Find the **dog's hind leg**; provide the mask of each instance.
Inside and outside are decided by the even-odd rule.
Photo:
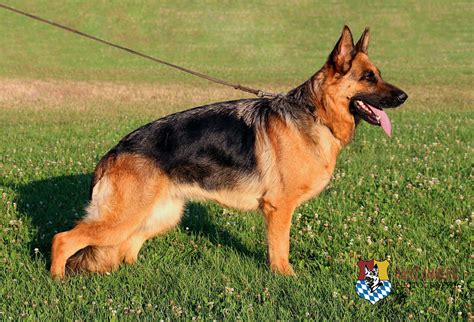
[[[106,272],[111,271],[118,267],[123,260],[130,265],[137,260],[139,252],[145,241],[157,235],[162,234],[176,226],[180,221],[183,211],[184,201],[177,199],[163,197],[155,203],[152,210],[135,231],[123,242],[115,246],[97,246],[93,247],[89,246],[81,250],[67,260],[67,269],[71,271],[85,270],[93,272]]]
[[[137,260],[138,254],[145,241],[158,235],[162,234],[175,227],[180,221],[182,216],[184,205],[184,201],[176,198],[166,198],[158,201],[154,206],[152,211],[137,230],[124,242],[120,246],[120,255],[126,263],[132,264]]]
[[[147,160],[140,157],[128,155],[122,155],[113,162],[109,162],[103,175],[94,187],[90,206],[88,208],[88,215],[71,230],[57,234],[53,239],[52,252],[51,273],[52,277],[64,277],[66,269],[66,263],[70,257],[76,254],[69,262],[73,269],[82,269],[101,272],[109,270],[119,264],[121,260],[119,250],[119,246],[125,241],[138,229],[153,210],[154,205],[161,195],[168,193],[169,181],[167,177],[163,175]],[[77,251],[89,247],[82,251]]]
[[[86,270],[98,272],[103,272],[108,271],[118,265],[120,260],[117,255],[117,245],[127,239],[128,237],[138,225],[134,220],[127,220],[115,225],[109,222],[97,222],[93,223],[81,222],[73,229],[69,231],[56,234],[53,240],[52,251],[51,274],[54,277],[64,277],[66,268],[66,262],[68,262],[68,268],[74,271],[79,270]],[[133,217],[144,217],[139,215]]]

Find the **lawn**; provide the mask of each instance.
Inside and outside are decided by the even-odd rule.
[[[56,232],[71,228],[87,204],[91,174],[98,159],[126,134],[141,125],[172,112],[215,101],[246,97],[235,90],[212,84],[4,11],[0,11],[0,276],[0,320],[28,318],[41,320],[168,319],[243,319],[247,320],[356,319],[472,319],[473,203],[473,155],[474,119],[472,2],[468,1],[431,1],[429,6],[421,1],[348,2],[282,1],[247,3],[214,1],[202,2],[151,1],[123,2],[62,1],[60,6],[49,1],[5,1],[5,3],[205,73],[272,91],[285,91],[307,79],[323,63],[346,22],[357,37],[368,24],[372,29],[371,56],[386,79],[407,91],[410,97],[400,110],[389,111],[394,130],[392,138],[385,137],[382,130],[362,123],[352,144],[341,154],[332,182],[322,194],[296,210],[292,225],[291,258],[298,277],[281,277],[270,273],[265,263],[266,252],[263,219],[259,213],[242,213],[210,203],[190,203],[178,229],[146,243],[136,264],[105,275],[78,275],[61,282],[51,280],[48,273],[51,239]],[[393,291],[386,299],[374,305],[357,297],[354,288],[358,273],[356,264],[360,258],[388,260]],[[453,272],[448,277],[407,274],[417,269]]]

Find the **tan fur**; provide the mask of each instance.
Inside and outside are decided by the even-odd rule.
[[[70,263],[77,269],[85,269],[93,271],[102,272],[115,268],[125,257],[129,262],[136,259],[138,245],[155,234],[170,228],[178,223],[183,204],[170,197],[169,192],[170,183],[167,177],[163,175],[146,159],[131,155],[122,155],[110,163],[103,176],[94,189],[91,204],[87,209],[88,215],[71,230],[55,235],[53,240],[51,272],[53,276],[63,277],[65,273],[67,260],[77,252],[86,247],[90,247],[85,253],[78,253],[79,259],[70,258]],[[161,221],[157,216],[158,211],[162,216]],[[168,212],[161,212],[164,208]]]
[[[266,184],[265,194],[261,197],[261,208],[265,216],[267,230],[268,258],[271,269],[282,274],[293,275],[293,270],[289,262],[289,243],[291,220],[294,209],[304,201],[320,193],[328,183],[334,170],[337,155],[341,147],[340,143],[326,126],[316,123],[310,125],[311,130],[306,135],[292,124],[273,118],[267,130],[267,134],[269,145],[261,144],[262,149],[267,151],[261,154],[259,167],[267,169],[264,180]]]
[[[249,177],[231,190],[219,190],[213,191],[205,190],[197,185],[181,184],[173,186],[173,195],[180,199],[198,201],[211,200],[218,203],[224,207],[235,208],[246,211],[259,209],[259,198],[263,192],[263,188],[257,177]]]

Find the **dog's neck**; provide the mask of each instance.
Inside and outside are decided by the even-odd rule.
[[[354,136],[355,128],[356,123],[353,118],[349,119],[340,119],[332,117],[332,114],[327,104],[332,104],[325,95],[322,87],[324,82],[324,68],[328,67],[324,67],[311,78],[302,84],[287,93],[286,97],[291,103],[303,108],[312,114],[316,122],[325,126],[330,130],[335,139],[339,141],[342,147],[351,142]]]
[[[311,114],[315,114],[316,107],[312,99],[312,92],[310,79],[287,93],[286,98],[291,101],[292,104],[296,104],[300,107],[307,109]]]

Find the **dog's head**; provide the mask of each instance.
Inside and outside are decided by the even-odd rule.
[[[404,91],[384,81],[379,70],[370,60],[368,56],[368,49],[370,36],[367,28],[354,46],[352,34],[348,27],[344,26],[340,37],[323,68],[313,76],[312,83],[316,106],[318,106],[318,114],[321,118],[331,129],[335,135],[345,143],[349,142],[354,134],[355,126],[362,119],[373,125],[380,125],[390,136],[389,121],[383,109],[398,107],[409,97]]]

